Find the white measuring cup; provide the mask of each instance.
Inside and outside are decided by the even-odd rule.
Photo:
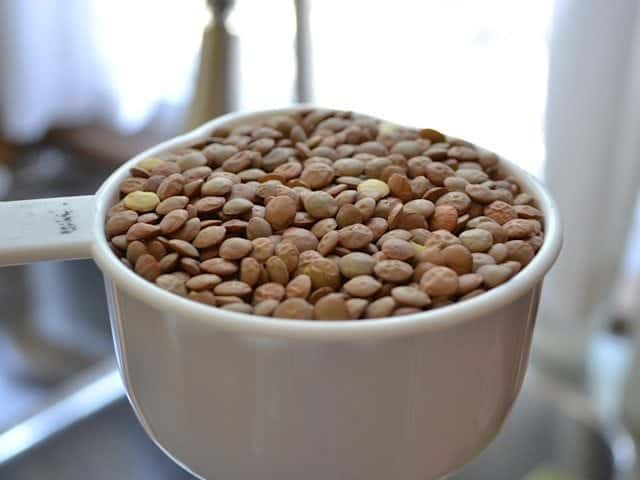
[[[557,209],[541,184],[512,163],[502,159],[504,168],[520,179],[521,186],[535,198],[545,217],[545,241],[535,258],[507,283],[469,300],[431,311],[388,319],[337,322],[280,320],[221,310],[183,298],[155,286],[125,267],[109,248],[103,229],[106,212],[119,198],[119,183],[128,176],[129,169],[143,158],[196,143],[217,127],[255,122],[274,114],[291,113],[305,106],[284,109],[226,115],[139,154],[114,172],[94,195],[0,203],[0,266],[53,259],[93,258],[104,274],[112,329],[119,369],[130,401],[143,427],[160,448],[185,468],[201,478],[227,480],[425,480],[439,478],[461,467],[485,448],[497,434],[517,396],[526,370],[542,281],[559,253],[562,235]]]

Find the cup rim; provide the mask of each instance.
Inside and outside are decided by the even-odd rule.
[[[531,262],[506,283],[473,298],[437,309],[403,316],[365,320],[319,321],[279,319],[229,311],[206,305],[171,293],[147,281],[122,264],[109,247],[104,232],[104,219],[119,189],[119,183],[128,176],[129,169],[144,158],[196,143],[205,138],[214,129],[223,126],[230,126],[258,120],[277,114],[289,114],[300,110],[319,107],[303,104],[283,108],[257,111],[235,112],[213,119],[191,131],[163,142],[140,153],[122,165],[107,178],[96,193],[96,207],[93,228],[92,256],[108,279],[112,281],[118,289],[129,294],[163,312],[169,312],[178,316],[183,321],[188,318],[223,330],[274,336],[316,339],[368,339],[392,336],[405,336],[428,330],[438,330],[476,319],[492,312],[519,298],[537,286],[556,260],[562,244],[562,231],[558,207],[539,181],[509,160],[499,157],[502,165],[520,180],[521,184],[535,199],[544,216],[545,226],[545,238],[543,244]]]

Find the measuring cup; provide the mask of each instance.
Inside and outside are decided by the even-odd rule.
[[[183,298],[147,282],[122,264],[109,248],[103,229],[106,212],[119,198],[119,186],[131,167],[144,158],[199,142],[215,128],[256,122],[274,114],[291,113],[305,107],[297,106],[286,109],[226,115],[144,152],[117,169],[94,195],[0,203],[0,266],[54,259],[93,258],[104,274],[117,361],[131,405],[148,434],[166,454],[200,478],[227,480],[425,480],[439,478],[457,469],[481,452],[497,434],[518,395],[526,369],[543,278],[554,262],[561,247],[561,228],[556,207],[541,184],[514,164],[502,159],[505,168],[519,178],[523,189],[531,194],[544,214],[545,241],[535,258],[508,282],[477,297],[439,309],[395,318],[339,322],[280,320],[221,310]]]

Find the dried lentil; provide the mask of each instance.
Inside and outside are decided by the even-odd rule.
[[[406,315],[468,299],[505,282],[531,261],[544,242],[543,215],[530,194],[522,190],[516,179],[502,172],[498,156],[432,129],[415,130],[370,119],[348,112],[311,110],[289,115],[272,116],[260,124],[217,129],[207,140],[174,153],[146,158],[130,169],[130,176],[120,183],[120,199],[109,211],[104,228],[111,247],[126,266],[163,289],[205,304],[248,314],[299,319],[341,320]]]

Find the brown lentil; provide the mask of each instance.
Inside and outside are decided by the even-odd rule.
[[[155,280],[156,285],[166,290],[181,296],[186,296],[187,292],[185,284],[185,281],[174,275],[170,274],[163,274],[158,276]]]
[[[247,256],[253,250],[253,245],[251,241],[241,238],[229,238],[220,245],[219,256],[227,260],[237,260]]]
[[[199,274],[192,277],[186,281],[186,287],[192,290],[199,291],[206,290],[210,290],[223,281],[218,275],[204,273],[206,274]]]
[[[200,265],[201,270],[209,273],[213,273],[222,276],[228,276],[233,274],[238,271],[238,266],[234,263],[229,261],[222,258],[212,258],[202,262]]]
[[[442,230],[453,231],[457,228],[458,213],[457,209],[450,205],[445,204],[436,206],[430,221],[431,230]]]
[[[266,299],[256,304],[253,308],[254,314],[262,316],[271,316],[275,310],[279,305],[279,301],[275,299]]]
[[[308,320],[313,319],[313,306],[303,299],[294,297],[285,300],[276,307],[272,315],[277,318]]]
[[[200,265],[198,261],[193,258],[187,257],[182,257],[179,262],[181,267],[183,271],[189,275],[197,275],[201,273]]]
[[[458,278],[458,286],[457,295],[465,295],[470,292],[480,287],[483,281],[483,277],[476,273],[467,273],[469,274],[460,275]]]
[[[402,260],[408,260],[413,257],[416,253],[414,247],[407,241],[402,239],[396,238],[390,238],[383,243],[382,247],[382,251],[387,257],[391,259]]]
[[[262,237],[269,237],[272,233],[272,228],[270,224],[264,218],[256,217],[252,217],[248,222],[246,229],[247,233],[247,239],[252,240]]]
[[[376,293],[382,286],[380,282],[370,275],[359,275],[346,282],[343,286],[344,290],[350,295],[354,297],[369,297]]]
[[[159,217],[156,213],[152,212],[148,212],[148,213],[143,214],[138,217],[137,222],[144,223],[149,223],[153,224],[156,223],[159,218]]]
[[[366,318],[380,318],[389,316],[392,313],[396,306],[396,302],[393,298],[389,296],[385,296],[376,300],[370,304],[366,309]]]
[[[258,124],[216,129],[206,140],[173,153],[146,158],[130,169],[130,176],[120,183],[120,199],[108,212],[104,229],[111,248],[127,267],[164,289],[205,304],[247,314],[309,320],[339,320],[406,315],[468,299],[505,282],[531,261],[544,242],[543,215],[532,196],[522,190],[516,179],[502,172],[498,156],[464,141],[449,137],[433,129],[414,130],[347,112],[308,110],[289,115],[275,115]]]
[[[107,221],[105,227],[105,233],[108,238],[125,233],[126,233],[131,226],[138,220],[138,214],[132,210],[125,210],[110,217]]]
[[[193,245],[198,248],[206,248],[221,243],[225,237],[226,231],[225,227],[219,226],[211,226],[201,229],[196,236],[193,241]]]
[[[472,271],[473,263],[472,255],[468,248],[462,245],[449,245],[442,250],[442,258],[444,265],[452,269],[459,275],[470,273]]]
[[[362,252],[353,252],[345,255],[338,260],[338,265],[342,275],[347,278],[352,278],[361,275],[369,275],[373,273],[373,269],[376,262],[374,258],[370,255]]]
[[[232,280],[226,281],[219,284],[214,288],[214,294],[218,295],[227,296],[242,296],[247,295],[252,292],[251,286],[241,281]]]
[[[391,292],[392,297],[400,304],[414,307],[423,308],[427,306],[432,302],[428,294],[414,287],[406,286],[400,286],[392,289]]]
[[[161,233],[161,229],[159,226],[150,224],[142,223],[134,223],[127,231],[126,237],[128,241],[140,240],[144,240],[156,237]]]
[[[149,254],[146,253],[139,256],[135,262],[135,266],[134,268],[135,272],[144,278],[148,280],[153,282],[161,273],[160,266],[156,258]]]
[[[265,267],[267,272],[269,276],[270,281],[284,285],[286,285],[289,281],[289,272],[285,263],[280,257],[276,256],[270,256],[265,263]]]
[[[307,229],[296,227],[290,227],[283,232],[282,239],[287,240],[294,244],[301,253],[307,250],[315,250],[318,245],[318,238]]]
[[[484,265],[478,269],[476,273],[482,277],[485,286],[489,288],[495,287],[503,283],[512,276],[512,271],[509,267],[501,265]]]
[[[388,282],[399,283],[406,281],[412,277],[413,269],[411,265],[405,262],[398,260],[384,260],[377,263],[374,267],[374,271],[377,277]]]
[[[355,320],[361,318],[369,302],[367,300],[358,298],[350,298],[345,302],[348,313],[350,319]]]
[[[185,223],[188,219],[189,215],[187,211],[183,209],[177,209],[171,211],[164,216],[159,225],[160,229],[163,234],[167,234],[172,233],[180,229]]]
[[[307,275],[302,274],[298,275],[287,284],[285,291],[287,297],[294,297],[307,298],[311,291],[312,285],[311,278]]]
[[[349,314],[343,294],[337,293],[330,293],[319,299],[314,305],[314,316],[315,320],[346,320],[349,318]]]
[[[364,247],[373,240],[373,233],[367,226],[360,224],[353,224],[339,230],[339,241],[342,246],[349,249],[359,249]]]
[[[499,224],[502,225],[509,221],[517,218],[517,214],[515,208],[511,205],[505,201],[497,200],[488,205],[484,210],[484,214]]]
[[[425,292],[431,296],[443,296],[455,294],[458,288],[458,277],[455,271],[447,267],[439,266],[435,266],[424,273],[420,281],[420,286]]]
[[[339,286],[340,280],[340,272],[337,264],[329,258],[319,258],[311,261],[305,268],[304,273],[310,277],[314,290],[323,287],[330,287],[335,290]]]

